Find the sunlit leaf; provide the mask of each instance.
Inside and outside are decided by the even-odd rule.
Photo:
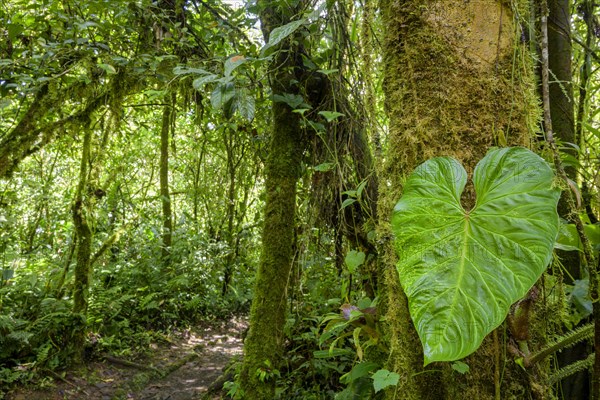
[[[394,386],[398,384],[399,379],[400,375],[394,372],[391,372],[385,369],[381,369],[374,373],[372,377],[373,381],[373,385],[376,393],[390,386]]]
[[[118,73],[117,72],[116,70],[112,65],[104,63],[99,63],[98,66],[99,67],[105,71],[105,72],[110,75]]]
[[[366,256],[364,252],[354,250],[350,250],[347,254],[345,258],[345,263],[350,273],[354,274],[357,268],[364,263]]]
[[[318,114],[324,116],[328,123],[340,117],[342,117],[345,115],[343,114],[338,112],[332,111],[319,111],[319,113]]]
[[[243,64],[246,60],[247,59],[243,56],[237,55],[239,56],[234,56],[226,60],[224,67],[224,75],[226,76],[230,76],[233,71],[234,70],[239,66]]]
[[[476,350],[486,335],[502,323],[513,303],[525,295],[549,264],[559,225],[556,208],[560,192],[553,187],[554,174],[548,164],[534,153],[524,148],[491,149],[475,169],[473,181],[477,199],[473,210],[465,210],[461,204],[461,196],[467,181],[467,173],[456,160],[445,157],[432,159],[420,165],[410,176],[404,187],[404,194],[395,207],[392,222],[399,259],[397,267],[401,284],[409,300],[409,310],[423,346],[426,365],[434,361],[451,361],[463,358]]]
[[[300,27],[307,22],[306,19],[300,19],[289,23],[282,26],[277,27],[272,30],[269,36],[269,41],[261,50],[262,55],[270,48],[277,45],[283,40],[289,36],[294,32]]]

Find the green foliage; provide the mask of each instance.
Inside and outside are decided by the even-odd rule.
[[[102,353],[130,356],[151,351],[149,344],[185,326],[247,312],[260,250],[260,229],[264,217],[263,168],[271,132],[271,102],[286,104],[301,118],[304,139],[312,151],[303,151],[296,217],[294,267],[288,286],[292,309],[285,327],[285,362],[279,366],[263,365],[258,372],[263,382],[277,381],[277,399],[382,398],[382,389],[398,380],[394,373],[380,369],[389,352],[374,302],[366,298],[367,269],[376,256],[374,220],[365,221],[356,211],[375,218],[376,210],[366,203],[376,197],[377,178],[371,164],[347,151],[365,131],[378,151],[388,145],[377,132],[387,126],[379,98],[378,68],[372,61],[363,72],[361,50],[377,52],[373,35],[363,44],[361,35],[372,35],[380,28],[374,21],[360,20],[367,7],[351,7],[345,2],[323,2],[319,9],[298,11],[291,22],[272,30],[266,44],[260,41],[256,1],[239,8],[217,1],[177,8],[178,2],[109,2],[103,0],[43,1],[8,0],[0,10],[0,167],[7,160],[6,151],[38,134],[17,157],[19,161],[0,183],[0,388],[35,380],[45,371],[69,367],[74,333],[86,331],[86,357],[93,358]],[[71,213],[83,130],[92,131],[92,151],[86,213],[94,233],[93,253],[118,230],[124,233],[93,264],[87,316],[72,313],[73,270],[76,241]],[[173,218],[170,266],[161,262],[162,219],[158,189],[158,141],[164,107],[174,93],[168,179]],[[596,188],[599,134],[594,119],[598,106],[589,103],[590,121],[583,121],[581,140],[579,153],[563,153],[563,158],[590,185],[592,200],[583,203],[597,212]],[[553,286],[564,288],[571,309],[560,317],[569,327],[590,315],[589,280],[584,276],[567,286],[556,273]],[[293,61],[290,93],[274,94],[267,89],[270,63],[282,54],[278,48],[287,43],[302,50]],[[450,257],[449,242],[428,233],[410,238],[410,225],[398,221],[401,253],[439,239],[428,262]],[[506,306],[517,295],[507,288],[500,312],[476,309],[478,315],[494,314],[494,321],[477,321],[477,338],[459,333],[472,345],[504,315]],[[491,248],[485,232],[474,233],[463,243],[474,260]],[[530,209],[508,206],[485,217],[503,220],[495,225],[516,229],[509,219]],[[581,246],[572,226],[563,225],[556,247],[574,251]],[[529,164],[533,156],[519,155],[520,179],[530,180],[529,172],[547,171]],[[526,288],[540,268],[532,273],[506,274],[507,281]],[[453,205],[460,205],[459,181],[432,182],[454,192]],[[431,203],[426,206],[434,226],[448,216],[437,216],[445,204]],[[589,359],[553,376],[555,380],[589,365]],[[442,285],[455,269],[453,265],[430,281]],[[238,383],[226,386],[230,397],[245,398]],[[434,284],[413,285],[412,302]],[[480,172],[483,187],[503,171]],[[506,257],[511,247],[499,242],[490,249]],[[320,180],[329,192],[310,203]],[[598,233],[592,217],[585,228],[593,242]],[[452,177],[462,179],[461,167],[449,161]],[[483,229],[472,209],[468,227]],[[452,363],[455,374],[467,372],[466,363]],[[405,196],[425,189],[408,183]],[[373,279],[368,296],[381,295]],[[360,99],[366,96],[372,110],[366,112]],[[432,341],[450,353],[455,346]],[[432,312],[424,311],[414,320],[425,320]],[[324,148],[325,157],[309,157]],[[466,296],[471,296],[469,285],[462,286]],[[532,237],[518,235],[519,240],[530,242]],[[369,152],[369,144],[358,150]]]
[[[379,392],[381,390],[387,388],[385,387],[393,386],[397,385],[399,378],[399,374],[383,369],[381,369],[372,376],[375,392]]]
[[[400,260],[397,267],[401,283],[408,297],[410,312],[423,345],[426,364],[436,361],[451,361],[465,357],[477,349],[485,336],[504,320],[512,303],[524,296],[548,266],[559,224],[556,208],[560,192],[553,187],[554,174],[546,162],[529,150],[522,148],[491,149],[475,169],[473,179],[476,201],[472,209],[465,209],[461,202],[461,196],[467,181],[466,170],[456,161],[449,158],[434,158],[418,167],[405,184],[403,197],[395,207],[392,223],[396,237],[396,247]]]
[[[574,224],[561,224],[558,237],[556,241],[555,248],[567,251],[579,251],[583,252],[583,246],[580,239]],[[596,224],[595,225],[589,224],[585,224],[584,229],[585,233],[596,254],[600,251],[600,225]]]
[[[345,258],[345,263],[350,273],[354,274],[359,266],[363,264],[365,261],[366,256],[364,252],[360,252],[355,250],[350,250],[347,254]]]
[[[269,41],[265,44],[261,50],[261,54],[265,54],[267,50],[275,46],[288,37],[308,21],[303,18],[298,20],[290,22],[282,26],[277,27],[272,30],[269,37]]]
[[[83,321],[80,315],[75,315],[69,312],[70,307],[68,302],[51,298],[36,298],[34,294],[38,281],[25,280],[21,281],[17,280],[14,285],[15,293],[6,287],[1,290],[5,296],[4,301],[4,315],[0,316],[0,385],[10,385],[20,382],[26,382],[44,369],[54,369],[60,366],[68,365],[72,355],[71,341],[75,333],[83,329]]]
[[[470,368],[467,364],[459,361],[452,363],[452,369],[461,374],[465,374],[469,372]]]

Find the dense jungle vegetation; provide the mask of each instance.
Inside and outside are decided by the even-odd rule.
[[[22,390],[51,390],[60,383],[74,386],[72,376],[90,377],[101,363],[117,362],[156,373],[153,380],[168,375],[152,362],[153,352],[191,330],[239,317],[246,321],[242,357],[230,359],[210,396],[240,399],[600,399],[600,99],[600,5],[591,0],[254,0],[1,0],[0,13],[0,398],[24,398]],[[91,398],[85,390],[74,388],[60,398]],[[145,398],[121,392],[112,398]]]

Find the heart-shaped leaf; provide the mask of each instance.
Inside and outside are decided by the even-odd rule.
[[[398,373],[391,372],[385,369],[381,369],[372,375],[373,383],[375,392],[379,392],[381,390],[387,388],[385,387],[393,386],[397,385],[400,377]]]
[[[350,250],[347,254],[345,258],[345,263],[350,273],[354,274],[359,266],[363,264],[365,260],[366,256],[364,252],[360,252],[355,250]]]
[[[467,173],[456,160],[445,157],[431,159],[417,167],[405,184],[403,196],[394,209],[392,225],[396,238],[396,248],[399,258],[397,268],[402,286],[408,298],[410,313],[423,346],[426,365],[435,361],[452,361],[463,358],[476,350],[486,335],[501,324],[513,303],[526,294],[549,264],[559,225],[556,208],[560,192],[553,187],[554,174],[548,164],[533,152],[521,147],[491,149],[475,168],[473,179],[476,201],[472,210],[465,210],[461,204],[461,196],[467,181]]]

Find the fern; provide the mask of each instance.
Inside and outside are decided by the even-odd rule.
[[[592,353],[585,359],[577,361],[565,367],[560,369],[551,375],[548,379],[549,383],[553,384],[557,383],[563,379],[580,371],[591,368],[594,365],[595,353]]]
[[[18,344],[21,345],[25,345],[29,344],[29,339],[33,336],[34,336],[32,333],[24,331],[14,331],[7,335],[7,338],[12,340]]]
[[[43,364],[48,358],[49,353],[52,348],[52,346],[50,343],[46,343],[38,349],[36,357],[36,360],[38,364]]]
[[[572,346],[579,342],[592,338],[594,333],[594,323],[589,323],[568,332],[566,334],[559,337],[549,343],[543,348],[529,357],[527,360],[527,365],[532,365],[542,360],[546,357],[555,352]]]
[[[14,320],[10,316],[0,315],[0,332],[4,332],[13,330],[14,328]]]
[[[60,312],[66,312],[70,311],[71,306],[68,302],[61,299],[50,298],[52,297],[43,299],[40,303],[40,314],[46,314]]]

